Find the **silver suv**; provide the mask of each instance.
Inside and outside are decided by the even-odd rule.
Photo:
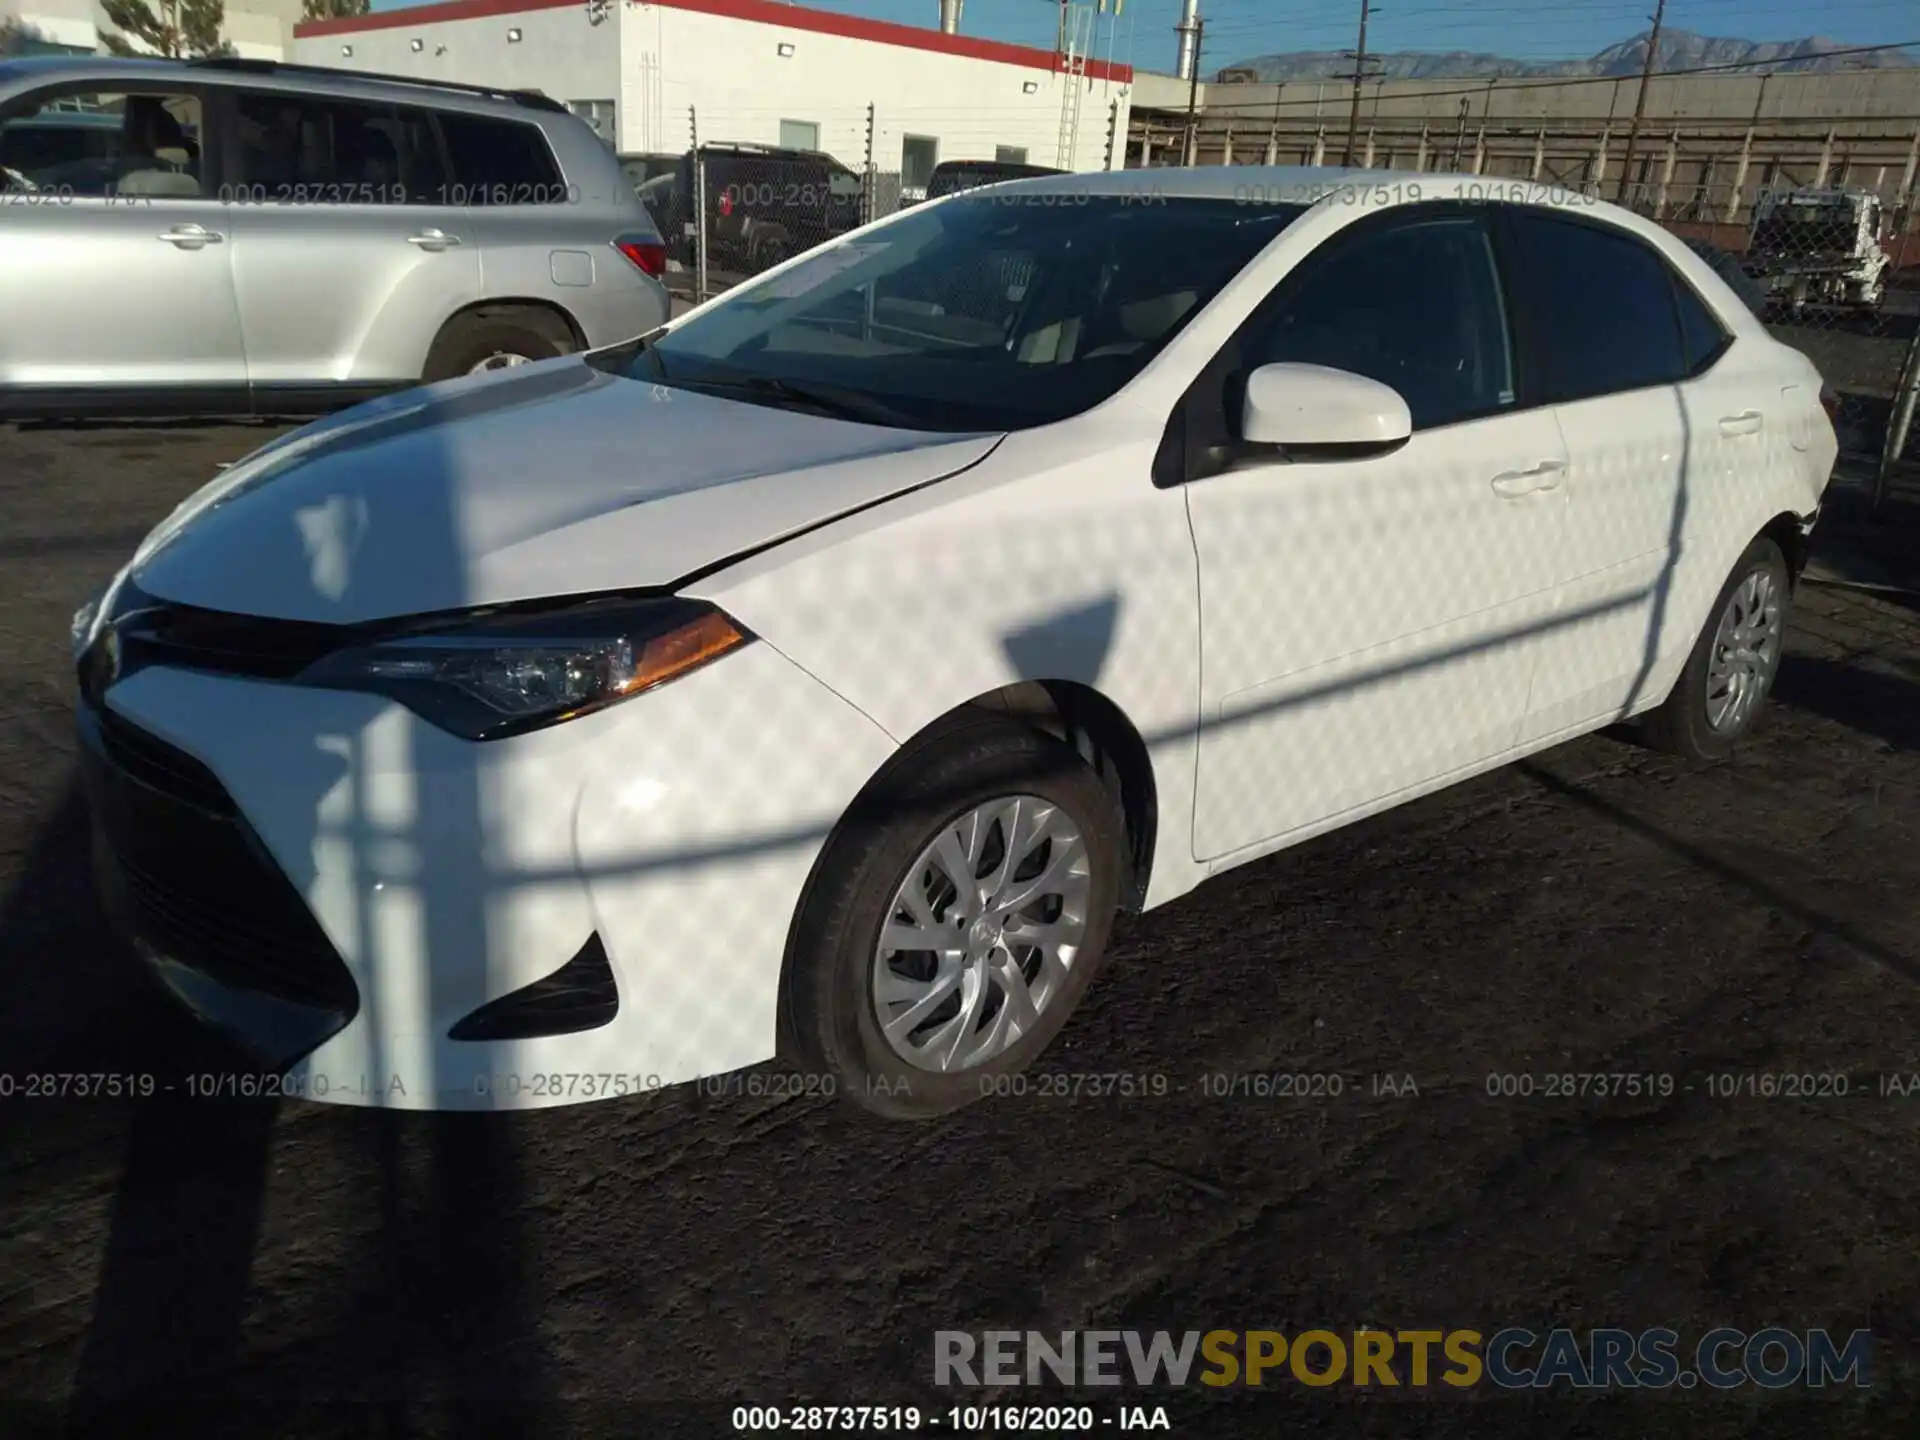
[[[329,410],[395,388],[622,342],[663,324],[669,312],[661,237],[612,153],[580,119],[546,96],[248,60],[125,60],[79,56],[0,61],[0,415],[15,418],[114,414],[286,414]]]

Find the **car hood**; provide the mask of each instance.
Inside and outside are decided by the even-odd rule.
[[[990,454],[1000,434],[950,435],[872,426],[631,381],[564,359],[406,392],[355,408],[288,435],[246,458],[184,502],[145,541],[123,574],[156,598],[264,618],[353,623],[467,607],[616,590],[668,587],[705,568],[867,505],[955,474]]]

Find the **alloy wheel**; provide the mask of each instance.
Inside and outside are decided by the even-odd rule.
[[[1706,701],[1708,725],[1716,732],[1733,735],[1746,727],[1767,692],[1780,659],[1783,623],[1780,588],[1772,569],[1756,568],[1733,590],[1717,626],[1707,668]]]
[[[515,367],[531,363],[529,357],[517,353],[502,351],[497,351],[474,364],[468,374],[478,374],[506,368]]]
[[[1034,1030],[1042,1011],[1060,995],[1086,938],[1092,879],[1089,853],[1078,825],[1058,804],[1032,795],[1014,795],[983,803],[946,824],[914,861],[894,895],[873,957],[871,991],[878,1024],[893,1052],[918,1069],[945,1072],[970,1069],[991,1061]]]

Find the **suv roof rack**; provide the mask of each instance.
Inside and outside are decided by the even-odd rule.
[[[781,146],[754,142],[702,142],[698,147],[701,152],[728,153],[774,156],[786,156],[813,159],[833,159],[828,153],[820,150]]]
[[[569,114],[564,104],[538,91],[476,85],[324,66],[243,57],[215,56],[195,58],[187,62],[190,66],[247,73],[340,78],[461,93],[506,100],[531,108]]]

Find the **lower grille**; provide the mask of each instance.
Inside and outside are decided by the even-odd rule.
[[[231,989],[338,1013],[343,1025],[358,1009],[359,997],[351,975],[302,898],[245,821],[219,780],[199,762],[138,727],[84,703],[78,714],[88,791],[122,922],[141,940],[164,957]]]

